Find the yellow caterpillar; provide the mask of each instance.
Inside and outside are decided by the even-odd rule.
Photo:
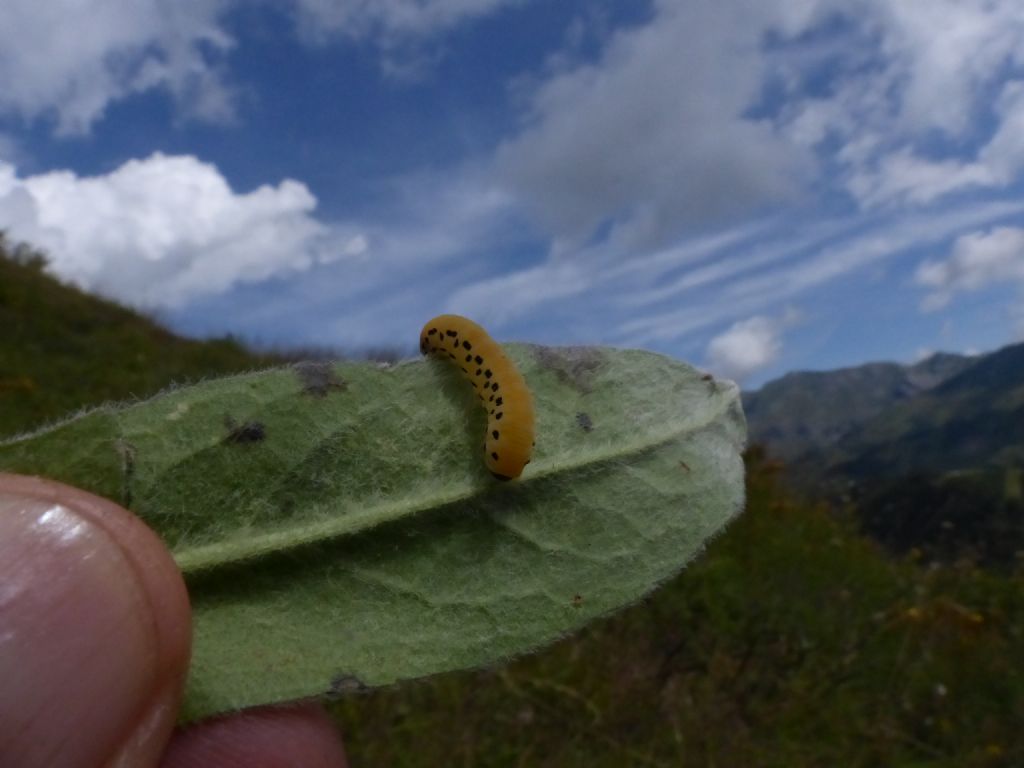
[[[420,351],[449,361],[460,369],[473,385],[479,398],[488,412],[488,424],[484,446],[486,466],[498,480],[510,480],[519,476],[530,460],[534,444],[534,409],[531,395],[521,374],[501,348],[482,327],[467,318],[456,315],[440,315],[427,322],[420,334]]]

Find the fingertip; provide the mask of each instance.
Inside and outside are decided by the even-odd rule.
[[[336,726],[320,705],[304,703],[293,705],[261,707],[203,721],[179,730],[171,740],[161,768],[275,768],[279,766],[302,766],[306,768],[344,768],[348,765],[340,735]]]
[[[188,664],[191,632],[188,600],[182,576],[162,541],[136,517],[117,504],[72,487],[44,479],[0,474],[0,583],[6,587],[0,601],[0,676],[6,681],[0,696],[0,764],[93,766],[120,759],[123,764],[154,765],[174,725]]]

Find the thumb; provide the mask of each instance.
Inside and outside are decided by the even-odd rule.
[[[174,725],[184,683],[190,647],[189,603],[181,576],[163,543],[141,521],[114,503],[53,481],[0,474],[0,766],[92,768],[123,766],[155,766]]]

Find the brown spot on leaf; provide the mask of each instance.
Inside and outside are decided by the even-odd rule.
[[[332,364],[328,362],[311,361],[297,363],[292,366],[302,385],[302,393],[315,397],[325,397],[332,391],[347,391],[347,382],[337,374]]]
[[[225,418],[225,424],[230,431],[223,442],[227,444],[248,444],[261,442],[266,439],[266,432],[264,424],[258,421],[249,421],[239,424],[229,416]]]
[[[332,678],[327,695],[333,697],[351,693],[360,693],[369,690],[369,686],[362,681],[355,675],[341,673]]]
[[[573,387],[585,394],[591,391],[593,378],[605,364],[605,359],[601,350],[594,347],[579,346],[573,347],[549,347],[539,346],[533,348],[535,357],[540,365],[554,372],[560,381]]]
[[[135,465],[137,450],[133,444],[122,438],[118,438],[115,442],[115,448],[121,458],[122,466],[122,498],[121,505],[129,509],[132,505],[133,498],[132,491],[132,482],[134,477]]]

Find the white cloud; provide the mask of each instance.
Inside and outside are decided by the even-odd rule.
[[[832,63],[833,81],[829,98],[807,98],[795,87],[783,118],[789,135],[797,142],[813,146],[832,136],[841,143],[834,157],[845,167],[847,188],[856,200],[867,207],[927,204],[943,196],[974,187],[1002,187],[1014,181],[1024,164],[1024,153],[1020,137],[1024,116],[1020,93],[1012,83],[1007,85],[993,115],[991,94],[1009,74],[1024,67],[1024,6],[1017,0],[907,0],[896,3],[885,0],[828,0],[828,5],[848,23],[852,31],[840,36]],[[985,128],[994,116],[994,129]]]
[[[848,188],[860,202],[869,207],[898,203],[927,204],[945,195],[972,187],[1003,187],[1015,182],[1024,166],[1024,81],[1011,81],[1003,85],[1001,95],[996,104],[997,127],[988,141],[977,152],[975,158],[952,157],[941,159],[927,159],[908,147],[899,148],[881,156],[874,165],[862,165],[852,170],[848,182]]]
[[[1024,65],[1024,6],[1017,0],[902,0],[896,4],[889,0],[870,0],[883,38],[882,50],[901,90],[898,115],[911,131],[939,129],[953,136],[960,136],[973,128],[972,120],[984,106],[984,88],[1007,67]]]
[[[231,121],[236,115],[236,92],[225,72],[226,54],[236,44],[225,28],[223,17],[244,3],[240,0],[22,0],[3,0],[0,25],[0,117],[14,117],[29,122],[41,117],[53,118],[59,135],[86,133],[99,121],[111,104],[147,90],[162,88],[172,95],[184,116],[217,122]],[[356,39],[370,38],[384,50],[384,67],[396,73],[415,70],[419,54],[411,50],[399,55],[395,49],[437,36],[466,21],[481,17],[524,0],[287,0],[296,13],[299,29],[307,40]],[[268,6],[281,0],[261,0]]]
[[[750,118],[745,114],[759,97],[765,67],[758,40],[778,20],[782,4],[660,2],[655,19],[643,26],[618,32],[610,40],[599,61],[557,71],[537,88],[530,101],[530,118],[522,133],[501,145],[497,157],[498,170],[555,236],[578,245],[600,227],[612,224],[620,236],[627,231],[635,248],[662,242],[689,227],[716,222],[790,199],[798,190],[807,159],[802,149],[776,131],[769,121]]]
[[[227,0],[96,0],[88,3],[77,0],[4,0],[0,28],[0,114],[16,115],[29,122],[40,116],[54,116],[59,133],[85,133],[103,114],[109,104],[128,95],[156,87],[169,89],[190,114],[212,119],[223,119],[232,113],[230,93],[209,63],[208,56],[227,50],[233,43],[216,22]]]
[[[944,307],[958,293],[978,290],[994,283],[1009,281],[1024,282],[1024,229],[1016,227],[996,227],[987,231],[981,231],[961,236],[956,241],[948,258],[940,261],[925,261],[917,268],[916,279],[918,283],[932,289],[921,306],[926,310],[934,310]]]
[[[316,263],[360,255],[367,249],[360,232],[330,229],[312,217],[317,201],[303,184],[290,180],[244,193],[234,192],[216,168],[193,157],[156,154],[146,159],[131,161],[107,175],[84,178],[65,171],[18,178],[13,167],[0,162],[0,227],[8,230],[12,238],[31,242],[47,251],[53,271],[76,284],[140,307],[176,307],[200,296],[220,293],[240,282],[257,281],[285,273],[305,270]]]
[[[798,313],[791,311],[779,317],[756,316],[733,323],[728,329],[712,338],[706,349],[707,367],[717,375],[736,380],[741,382],[752,374],[775,363],[781,354],[783,331],[798,320]]]
[[[871,207],[896,203],[926,204],[949,193],[973,186],[991,186],[996,178],[992,170],[984,164],[963,161],[955,159],[931,160],[920,157],[908,149],[901,149],[887,155],[880,160],[878,167],[870,170],[857,170],[852,173],[848,185],[850,190],[862,204]]]

